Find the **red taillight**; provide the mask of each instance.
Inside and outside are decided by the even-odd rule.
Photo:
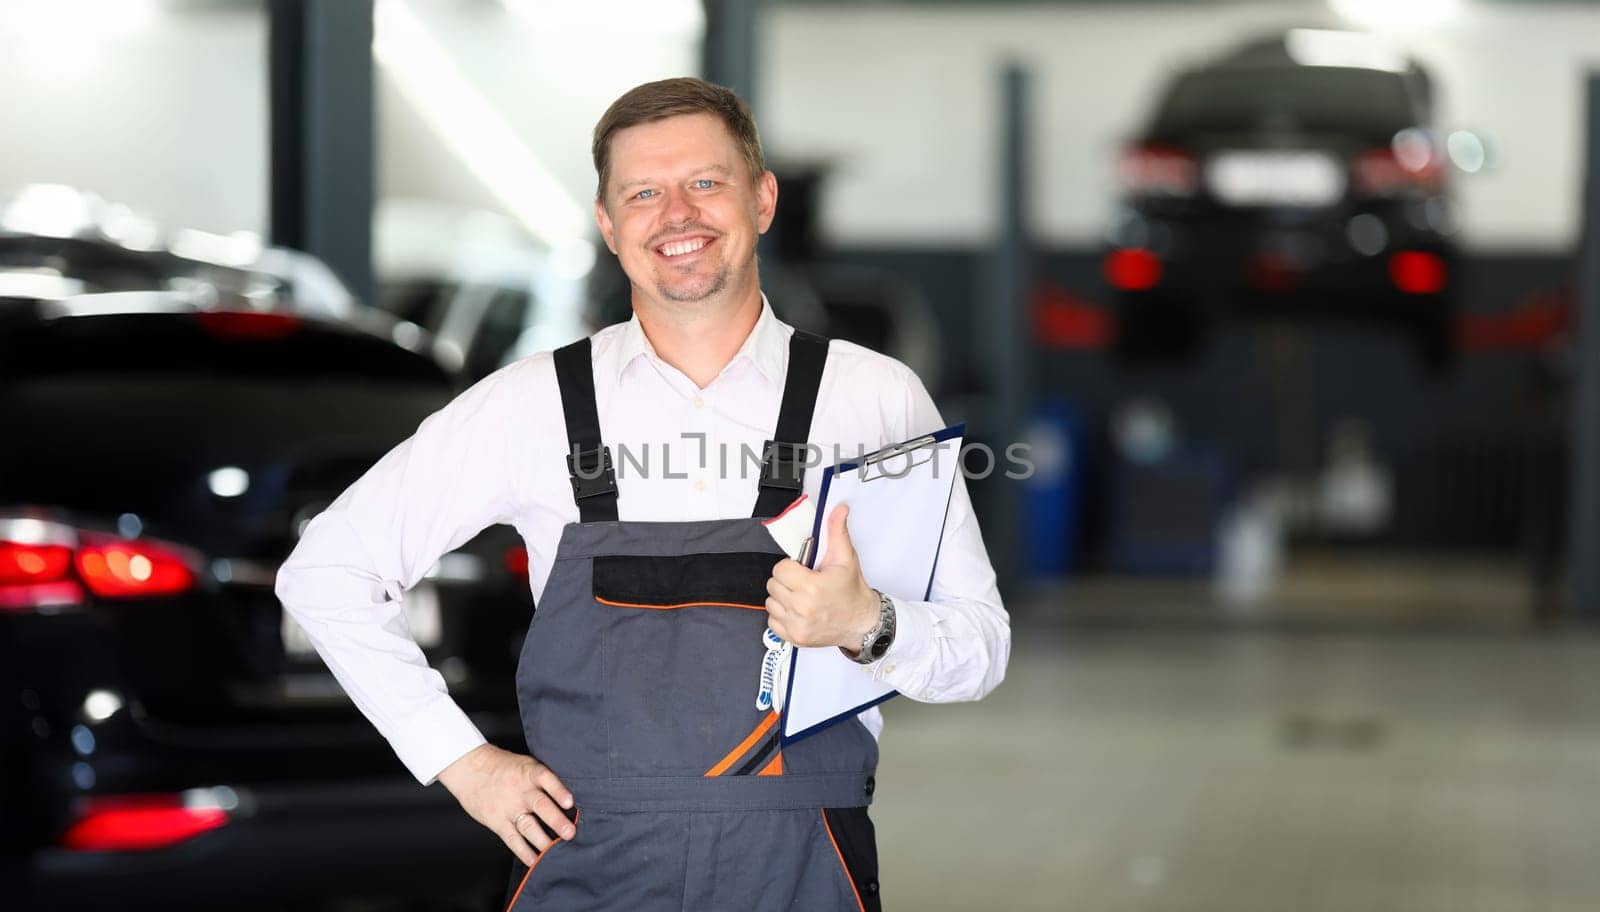
[[[1461,348],[1468,351],[1513,350],[1536,351],[1548,348],[1574,330],[1575,295],[1569,285],[1551,289],[1539,289],[1524,295],[1511,311],[1461,314],[1457,322],[1457,338]]]
[[[291,314],[263,312],[201,312],[195,316],[201,326],[212,335],[225,340],[275,340],[288,337],[298,332],[303,324],[300,318]]]
[[[1157,144],[1142,144],[1130,148],[1124,152],[1119,165],[1119,173],[1124,189],[1135,194],[1157,196],[1192,196],[1199,188],[1199,167],[1194,157],[1180,149]]]
[[[1389,261],[1389,276],[1396,288],[1409,294],[1435,294],[1444,290],[1448,277],[1448,269],[1443,259],[1435,254],[1417,251],[1402,251],[1394,254]]]
[[[181,796],[161,796],[90,799],[78,821],[62,837],[62,846],[79,851],[132,851],[165,848],[226,825],[229,820],[228,812],[219,807],[186,807]]]
[[[1038,286],[1032,297],[1033,319],[1035,335],[1042,344],[1052,348],[1096,349],[1106,347],[1115,336],[1114,317],[1098,303],[1074,296],[1061,286],[1052,282]]]
[[[82,530],[72,525],[25,515],[0,517],[0,610],[48,612],[52,608],[82,605],[86,588],[98,597],[113,599],[177,594],[195,587],[198,558],[173,545],[150,539],[125,539],[109,534]]]
[[[96,596],[110,598],[140,597],[177,594],[191,589],[195,583],[195,576],[184,557],[172,550],[147,540],[126,541],[95,536],[87,539],[77,552],[75,562],[80,578]]]
[[[0,540],[0,610],[30,609],[51,605],[74,604],[82,601],[82,589],[71,576],[72,550],[68,546],[52,544],[32,544]]]
[[[522,546],[514,546],[507,549],[504,558],[505,566],[512,574],[525,578],[529,572],[529,557],[526,548]]]
[[[1103,264],[1103,272],[1107,281],[1117,290],[1132,291],[1148,290],[1160,282],[1163,271],[1162,264],[1153,252],[1140,248],[1112,250],[1106,257]]]
[[[49,544],[26,544],[11,542],[0,542],[0,586],[33,584],[56,581],[68,577],[72,562],[72,551],[68,546]]]
[[[1377,148],[1357,155],[1350,161],[1353,187],[1358,195],[1368,197],[1395,197],[1411,192],[1437,190],[1443,183],[1445,170],[1439,158],[1423,152],[1410,152],[1403,157],[1390,148]]]

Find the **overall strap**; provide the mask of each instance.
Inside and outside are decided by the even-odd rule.
[[[602,445],[593,378],[590,338],[585,338],[553,351],[554,362],[562,404],[569,448],[567,460],[574,496],[583,523],[618,520],[618,490],[609,448]]]
[[[806,454],[812,419],[829,344],[826,338],[796,329],[791,338],[787,372],[774,439],[765,442],[762,468],[754,514],[758,519],[776,516],[800,494],[803,484]]]

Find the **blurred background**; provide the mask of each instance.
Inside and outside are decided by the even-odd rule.
[[[781,189],[778,223],[762,243],[762,283],[784,320],[899,357],[978,442],[1028,445],[1035,472],[1018,480],[978,458],[971,486],[1015,628],[1009,679],[988,701],[956,707],[891,701],[876,805],[884,898],[890,909],[1279,910],[1586,910],[1600,907],[1600,639],[1600,3],[1526,0],[1008,0],[0,0],[0,752],[0,888],[28,908],[242,906],[284,909],[501,909],[505,852],[437,787],[419,789],[344,696],[271,595],[273,574],[305,523],[425,416],[489,371],[629,317],[626,282],[593,228],[589,131],[610,100],[641,81],[693,73],[733,87],[752,103]],[[497,526],[442,561],[404,600],[416,637],[486,736],[520,745],[509,676],[530,610],[526,556],[513,530]]]

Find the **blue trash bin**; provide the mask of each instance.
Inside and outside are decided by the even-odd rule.
[[[1026,573],[1035,580],[1052,580],[1067,577],[1074,567],[1079,537],[1083,467],[1083,423],[1077,411],[1064,401],[1051,401],[1038,407],[1028,421],[1026,440],[1029,450],[1024,454],[1033,466],[1033,474],[1022,482],[1025,486]],[[1006,454],[996,454],[1008,468]]]

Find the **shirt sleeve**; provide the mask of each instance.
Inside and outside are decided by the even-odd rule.
[[[486,740],[448,693],[444,678],[430,666],[411,634],[401,603],[405,593],[443,556],[494,523],[508,521],[515,511],[507,429],[513,426],[507,407],[512,367],[488,377],[424,420],[413,436],[395,447],[310,523],[276,578],[276,593],[355,704],[387,740],[410,772],[423,784],[430,784],[445,767]]]
[[[1001,600],[995,577],[957,460],[950,459],[956,474],[928,602],[894,598],[897,634],[885,656],[872,666],[873,675],[914,700],[937,703],[980,700],[1002,681],[1010,653],[1010,622]],[[905,437],[936,430],[946,426],[920,379],[908,370]]]

